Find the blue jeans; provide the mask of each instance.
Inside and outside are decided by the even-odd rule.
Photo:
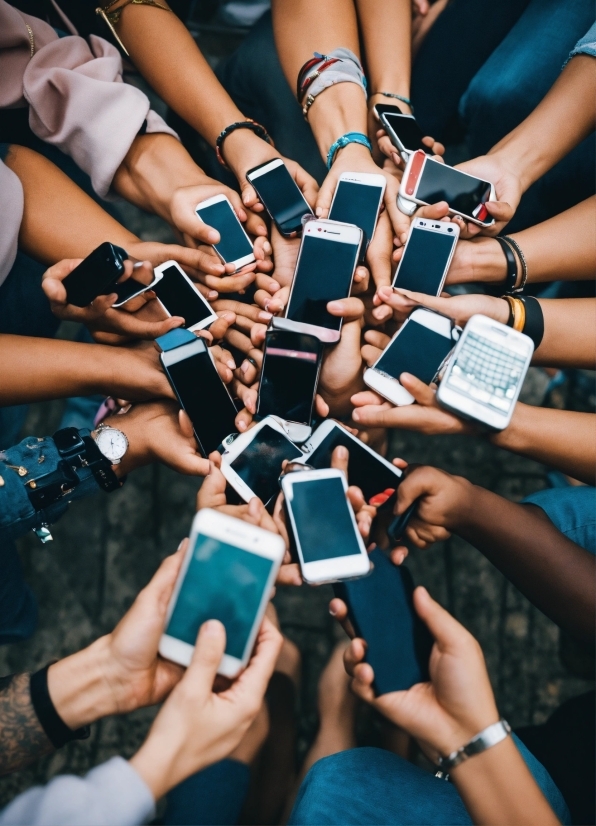
[[[553,523],[565,536],[591,553],[596,555],[596,488],[589,486],[572,486],[564,488],[558,488],[543,490],[531,495],[523,500],[523,504],[530,504],[541,508]]]
[[[297,826],[330,826],[334,824],[364,826],[376,824],[442,826],[473,823],[454,785],[436,777],[392,753],[378,748],[358,748],[338,753],[318,761],[310,770],[301,787],[288,823]],[[561,794],[544,768],[514,735],[517,747],[549,803],[563,824],[569,823],[569,812]]]
[[[242,807],[247,796],[250,778],[250,770],[247,765],[235,760],[225,759],[188,778],[172,790],[167,796],[167,805],[163,820],[165,826],[231,826],[238,822]]]

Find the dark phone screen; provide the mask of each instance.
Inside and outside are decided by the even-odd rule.
[[[465,174],[442,163],[434,161],[426,161],[416,193],[418,199],[427,203],[432,204],[445,200],[451,208],[467,216],[474,217],[474,211],[481,205],[487,202],[490,196],[490,184]],[[487,224],[493,220],[489,214],[486,219]]]
[[[264,358],[260,380],[257,412],[258,416],[276,415],[283,419],[310,425],[320,363],[322,352],[322,343],[314,336],[293,332],[271,330],[266,335]]]
[[[330,315],[326,309],[327,303],[332,300],[348,297],[359,250],[359,246],[304,234],[298,268],[294,277],[293,289],[287,313],[288,319],[334,330],[339,330],[341,326],[341,319]]]
[[[104,242],[91,253],[62,281],[66,290],[68,303],[81,307],[88,306],[98,295],[105,295],[115,291],[115,282],[124,274],[124,266],[123,262],[126,257],[126,252],[108,242]]]
[[[375,496],[384,492],[389,496],[394,492],[400,481],[400,477],[384,465],[379,459],[369,453],[359,440],[353,437],[340,426],[335,426],[313,453],[309,454],[306,459],[307,464],[317,469],[330,468],[332,453],[337,446],[341,445],[347,448],[349,452],[348,471],[348,484],[357,486],[362,490],[364,498],[368,502]]]
[[[219,619],[226,629],[226,654],[242,659],[273,563],[271,560],[211,537],[199,534],[175,604],[174,609],[166,630],[166,634],[194,646],[200,626],[209,619]]]
[[[379,117],[382,115],[391,114],[403,114],[402,110],[399,106],[395,105],[387,104],[375,104],[374,107]]]
[[[329,215],[329,219],[356,225],[363,231],[363,242],[362,249],[365,250],[373,235],[376,223],[383,188],[340,180]]]
[[[419,149],[423,150],[427,155],[433,155],[432,150],[425,144],[422,141],[424,134],[414,118],[410,116],[404,115],[391,114],[387,113],[385,116],[388,123],[406,149],[413,152]]]
[[[230,466],[265,505],[279,492],[279,478],[284,460],[292,461],[302,456],[302,451],[285,436],[267,425],[264,425],[253,440],[243,452],[237,456]]]
[[[235,213],[227,201],[221,201],[205,207],[198,206],[196,211],[204,222],[218,231],[221,239],[219,243],[214,246],[225,262],[232,262],[252,254],[253,248],[244,231]]]
[[[341,480],[337,478],[328,478],[297,483],[292,486],[293,498],[287,505],[292,511],[296,525],[297,537],[305,563],[340,557],[349,556],[362,553],[349,512],[349,505]]]
[[[456,240],[455,234],[449,235],[432,231],[428,231],[414,227],[412,231],[404,254],[398,268],[393,286],[397,288],[410,290],[434,296],[438,295],[446,265]]]
[[[300,219],[305,214],[312,212],[286,167],[284,163],[270,171],[253,179],[250,177],[252,183],[268,211],[275,221],[282,226],[294,219],[298,227],[301,223]]]
[[[380,358],[374,365],[375,369],[395,379],[399,379],[401,373],[408,372],[427,384],[431,382],[442,362],[452,348],[454,343],[451,339],[440,334],[410,319],[405,324],[401,331],[383,352]]]
[[[197,440],[205,457],[218,447],[224,438],[236,430],[234,421],[237,413],[235,406],[210,357],[207,348],[203,345],[205,351],[194,354],[183,360],[170,365],[166,368],[179,397],[181,404],[191,419]]]
[[[171,316],[179,316],[185,319],[184,327],[189,328],[208,318],[213,312],[210,306],[202,297],[196,288],[186,280],[177,267],[171,266],[163,271],[163,278],[153,287],[156,294]]]

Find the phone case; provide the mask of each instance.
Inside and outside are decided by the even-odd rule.
[[[429,680],[428,664],[434,640],[425,625],[415,612],[412,596],[414,585],[411,574],[405,566],[395,566],[378,547],[370,553],[370,561],[375,565],[370,575],[365,578],[333,584],[334,594],[346,602],[350,619],[357,635],[367,642],[366,661],[372,666],[375,675],[373,689],[377,695],[408,689],[417,683]]]
[[[77,307],[87,307],[97,296],[108,294],[115,291],[115,285],[124,272],[124,262],[129,254],[122,248],[108,242],[104,242],[85,258],[63,281],[67,294],[67,302]]]

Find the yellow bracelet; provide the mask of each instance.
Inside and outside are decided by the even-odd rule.
[[[525,307],[522,301],[518,298],[512,297],[515,305],[514,310],[514,318],[513,329],[517,331],[522,332],[524,328],[525,324]]]
[[[156,0],[127,0],[119,7],[110,13],[109,9],[116,4],[120,0],[112,0],[106,6],[96,8],[96,13],[102,17],[110,29],[114,37],[127,56],[130,55],[117,33],[115,27],[120,20],[123,9],[129,5],[143,5],[155,7],[168,11],[172,11],[166,6],[162,5]]]

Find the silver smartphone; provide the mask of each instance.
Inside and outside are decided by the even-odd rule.
[[[392,285],[394,289],[404,289],[434,296],[440,295],[454,254],[459,235],[459,226],[453,222],[445,222],[416,218],[412,223],[403,253],[397,268]]]
[[[176,316],[184,318],[186,328],[193,331],[206,328],[218,318],[211,306],[175,260],[170,260],[155,268],[155,272],[159,279],[154,288],[157,297],[166,313],[171,317]]]

